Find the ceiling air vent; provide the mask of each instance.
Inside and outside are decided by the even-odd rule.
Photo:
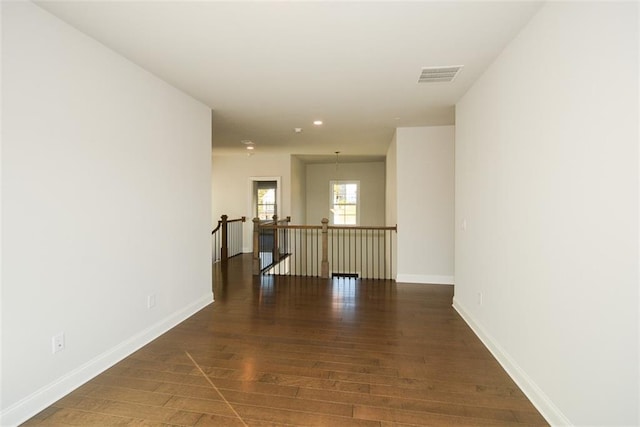
[[[443,82],[452,82],[463,66],[445,66],[441,67],[423,67],[418,82],[420,83]]]

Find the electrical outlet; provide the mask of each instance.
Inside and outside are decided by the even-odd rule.
[[[150,309],[154,308],[156,305],[156,295],[154,294],[149,294],[147,300],[147,308]]]
[[[65,349],[65,337],[63,332],[59,334],[52,337],[52,353],[54,354],[61,351]]]

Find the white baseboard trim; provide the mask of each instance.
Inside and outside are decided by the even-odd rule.
[[[24,422],[80,386],[139,349],[200,310],[213,302],[213,293],[209,292],[193,302],[162,320],[96,357],[12,405],[0,413],[0,426],[15,426]]]
[[[410,283],[433,284],[439,284],[454,285],[454,276],[427,275],[403,274],[397,274],[396,281],[398,283]]]
[[[453,303],[453,307],[497,360],[500,364],[550,425],[555,426],[569,426],[573,425],[569,420],[518,364],[484,329],[466,309],[462,306],[458,300],[454,296]]]

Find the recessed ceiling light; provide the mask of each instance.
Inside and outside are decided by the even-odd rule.
[[[253,145],[253,141],[249,140],[241,140],[241,143],[245,145]]]
[[[321,120],[315,120],[313,123],[314,125],[319,126],[323,124],[323,121]]]
[[[302,133],[302,128],[294,128],[294,132],[297,133]]]
[[[249,150],[254,150],[255,147],[253,146],[247,146],[246,149]]]

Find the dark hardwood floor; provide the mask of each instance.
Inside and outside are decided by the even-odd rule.
[[[293,425],[350,426],[433,425],[437,426],[548,425],[451,306],[453,293],[451,286],[398,284],[388,281],[283,277],[251,277],[251,255],[245,255],[214,265],[214,290],[217,301],[29,420],[25,425],[89,425],[272,426]]]

